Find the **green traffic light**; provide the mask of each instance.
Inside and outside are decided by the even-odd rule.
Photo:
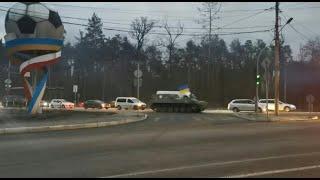
[[[260,85],[260,75],[257,75],[256,78],[256,85]]]

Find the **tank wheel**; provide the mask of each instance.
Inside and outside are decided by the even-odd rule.
[[[186,112],[186,108],[183,104],[180,108],[180,112],[185,113]]]
[[[159,106],[161,107],[158,107],[160,113],[161,112],[167,112],[167,108],[163,106]]]
[[[199,111],[197,107],[193,105],[194,106],[191,106],[192,111],[190,111],[194,113]]]
[[[155,110],[157,112],[163,112],[163,107],[159,106],[155,106],[154,108],[153,106],[153,110]]]
[[[180,106],[174,106],[174,112],[176,113],[180,112]]]
[[[188,110],[185,112],[190,113],[192,112],[192,107],[188,106],[187,106],[186,110]]]

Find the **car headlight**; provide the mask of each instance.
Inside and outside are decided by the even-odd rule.
[[[46,102],[44,102],[43,105],[46,106],[49,104]]]

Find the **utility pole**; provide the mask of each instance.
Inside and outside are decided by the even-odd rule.
[[[210,13],[209,22],[209,43],[208,56],[209,54],[208,63],[208,86],[210,89],[210,83],[211,85],[210,78],[210,70],[211,54],[211,36],[212,26],[211,28],[212,24],[212,10],[213,9],[209,8],[209,15]],[[213,65],[214,67],[214,62]]]
[[[280,57],[279,58],[280,52],[279,35],[279,29],[278,31],[279,25],[279,2],[276,2],[275,9],[275,45],[275,90],[274,88],[275,94],[275,115],[278,116],[279,114],[279,78],[280,74],[279,69],[280,69],[279,65],[279,61]]]
[[[139,100],[139,90],[140,82],[139,81],[140,77],[138,75],[137,77],[137,97]],[[140,64],[138,61],[137,68],[138,73],[140,70],[140,65],[138,64]]]

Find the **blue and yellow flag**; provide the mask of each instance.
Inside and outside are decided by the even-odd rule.
[[[182,85],[178,87],[178,91],[179,90],[181,94],[186,95],[188,95],[188,97],[191,93],[188,87],[188,85]]]

